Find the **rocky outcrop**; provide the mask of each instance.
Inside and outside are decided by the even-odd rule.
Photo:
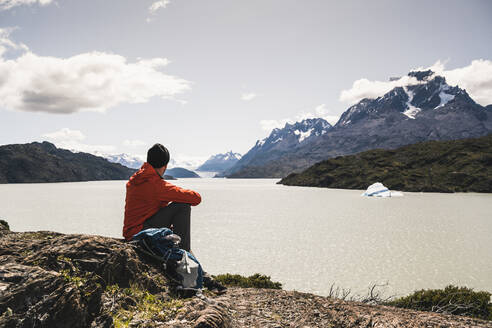
[[[204,296],[178,300],[161,274],[160,264],[140,253],[129,244],[117,239],[86,235],[67,235],[50,232],[10,232],[7,225],[0,221],[0,327],[185,327],[216,328],[227,327],[442,327],[492,327],[492,322],[462,317],[369,305],[290,291],[262,289],[230,288],[226,294],[217,296],[205,291]]]
[[[230,321],[224,304],[219,304],[212,298],[185,300],[178,300],[161,274],[160,263],[139,253],[130,245],[120,240],[98,236],[80,235],[67,235],[50,232],[33,232],[15,233],[8,231],[6,226],[0,224],[0,309],[0,327],[111,327],[116,326],[153,327],[171,326],[190,327],[227,327]]]

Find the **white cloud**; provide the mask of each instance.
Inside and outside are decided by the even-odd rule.
[[[341,101],[353,104],[358,102],[364,98],[368,98],[372,99],[383,95],[391,90],[396,87],[403,86],[418,84],[419,82],[416,78],[407,76],[403,76],[397,80],[391,81],[371,81],[364,78],[357,80],[353,83],[352,88],[347,90],[342,90],[339,99]]]
[[[160,9],[162,8],[163,10],[170,2],[170,0],[161,0],[153,2],[149,8],[149,13],[154,14]]]
[[[128,140],[128,139],[123,141],[123,145],[129,147],[137,147],[146,145],[146,143],[144,141],[136,139],[134,140]]]
[[[423,70],[430,69],[437,74],[445,77],[448,84],[452,85],[456,85],[466,90],[472,98],[478,103],[482,105],[492,104],[492,61],[488,60],[479,59],[472,61],[470,65],[460,68],[449,70],[444,69],[446,62],[438,61],[430,67],[426,68],[421,67],[413,70]],[[376,98],[383,95],[395,87],[421,83],[414,78],[406,76],[394,81],[372,81],[363,78],[355,81],[350,89],[341,91],[339,100],[352,104],[357,102],[364,98]]]
[[[3,10],[7,10],[17,6],[26,5],[38,4],[43,6],[49,4],[53,2],[52,0],[0,0],[0,11]]]
[[[253,93],[243,93],[241,96],[241,100],[246,101],[248,101],[252,100],[257,97],[257,94]]]
[[[468,66],[447,71],[444,71],[443,74],[447,81],[451,85],[457,85],[465,89],[476,102],[484,106],[492,104],[492,61],[480,59],[478,60],[474,60]]]
[[[49,141],[53,143],[59,148],[67,149],[75,151],[85,152],[92,153],[102,152],[106,153],[110,152],[114,152],[116,148],[111,145],[94,145],[81,142],[87,138],[81,131],[77,130],[72,130],[68,128],[62,128],[60,130],[48,133],[43,134],[41,137],[45,140]]]
[[[335,125],[339,119],[341,115],[333,115],[329,109],[327,109],[325,104],[319,104],[315,109],[315,113],[310,117],[320,117],[324,119],[330,123],[331,125]]]
[[[190,89],[190,82],[180,78],[165,74],[161,71],[170,62],[165,58],[140,59],[130,64],[124,56],[100,52],[85,53],[66,58],[40,56],[28,51],[26,46],[14,44],[8,37],[9,30],[3,30],[0,34],[0,106],[13,110],[67,114],[82,111],[96,111],[103,112],[122,103],[144,103],[153,97],[159,97],[165,99],[174,99],[175,95]],[[18,58],[6,60],[2,55],[6,49],[19,49],[19,47],[26,49]]]
[[[85,139],[86,137],[81,131],[77,130],[72,130],[68,128],[63,128],[59,130],[54,132],[43,134],[42,136],[51,140],[59,142],[74,141],[80,141]]]
[[[330,110],[326,108],[326,104],[320,104],[314,108],[314,112],[302,112],[292,118],[287,118],[276,120],[261,120],[260,123],[261,128],[269,133],[275,128],[283,128],[286,123],[292,124],[306,119],[313,118],[322,118],[329,122],[332,125],[336,124],[339,118],[339,115],[330,114]]]
[[[15,30],[15,28],[0,28],[0,58],[9,50],[13,50],[28,51],[28,47],[24,44],[20,43],[16,43],[11,40],[10,40],[9,36],[11,32]]]
[[[171,156],[170,162],[168,166],[170,168],[176,167],[180,167],[185,168],[190,170],[194,170],[200,166],[202,164],[208,159],[208,157],[196,156],[192,156],[184,154],[179,153],[174,155],[173,151],[170,151],[170,158]]]

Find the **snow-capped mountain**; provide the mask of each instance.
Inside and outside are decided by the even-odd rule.
[[[363,99],[359,103],[352,106],[345,112],[342,115],[336,126],[346,126],[368,118],[372,118],[386,114],[398,112],[410,119],[414,119],[424,111],[429,110],[436,110],[444,106],[457,97],[461,100],[474,105],[474,102],[465,91],[456,86],[453,87],[447,84],[444,78],[433,73],[430,69],[427,71],[419,71],[411,72],[407,75],[414,78],[414,81],[408,85],[395,88],[381,97],[374,99]]]
[[[139,169],[142,165],[144,163],[145,159],[139,156],[124,153],[118,154],[112,154],[104,153],[96,151],[93,155],[100,156],[105,158],[110,162],[119,163],[130,168]],[[198,159],[177,159],[171,158],[168,165],[168,168],[184,168],[188,170],[193,170],[202,162]]]
[[[197,168],[197,171],[208,172],[220,172],[224,171],[228,169],[238,162],[242,158],[241,154],[232,152],[232,150],[222,154],[217,154],[210,157],[210,158]]]
[[[292,124],[287,123],[282,129],[274,128],[268,137],[257,141],[253,149],[255,148],[260,149],[269,149],[278,145],[282,147],[299,144],[307,141],[313,138],[323,135],[329,131],[332,127],[327,121],[321,118],[314,118],[310,119],[305,119],[299,122],[296,122]]]
[[[291,124],[287,123],[282,129],[274,128],[268,137],[257,141],[252,149],[251,149],[232,167],[223,174],[230,175],[244,167],[251,165],[260,166],[267,162],[277,158],[286,152],[295,151],[296,148],[302,147],[306,144],[311,143],[320,138],[333,128],[326,120],[320,118],[313,118],[304,120]]]
[[[115,163],[119,163],[127,167],[135,169],[139,169],[142,165],[144,162],[141,158],[123,153],[121,154],[108,154],[98,153],[97,155],[105,158],[110,162]]]
[[[492,106],[483,107],[470,98],[466,91],[456,86],[447,85],[445,78],[427,69],[427,71],[413,71],[408,74],[408,83],[400,87],[396,87],[377,99],[364,99],[349,108],[343,113],[335,126],[313,138],[314,129],[309,135],[309,129],[300,130],[292,136],[294,128],[287,126],[279,131],[273,130],[269,137],[258,142],[236,165],[226,172],[227,177],[282,177],[292,172],[299,172],[317,162],[336,156],[352,154],[375,148],[392,149],[405,145],[430,140],[449,140],[483,136],[492,133]]]

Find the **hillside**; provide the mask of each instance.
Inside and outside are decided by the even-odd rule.
[[[298,174],[293,173],[281,180],[279,184],[294,186],[307,186],[350,189],[365,189],[374,182],[381,182],[392,190],[440,192],[492,192],[492,133],[484,137],[450,141],[434,141],[424,142],[391,150],[371,150],[354,155],[338,157],[326,160],[316,164]]]
[[[126,180],[136,171],[119,164],[111,163],[104,158],[85,153],[74,153],[68,150],[58,148],[54,145],[48,142],[39,143],[35,142],[27,144],[16,144],[0,146],[0,183],[34,183],[57,182],[92,181],[99,180]]]
[[[374,99],[364,99],[350,107],[343,113],[335,126],[327,126],[318,133],[310,133],[317,131],[314,120],[298,122],[293,125],[288,124],[282,129],[274,129],[269,137],[257,142],[236,165],[227,171],[225,175],[232,178],[242,178],[283,177],[290,173],[298,173],[316,163],[334,157],[354,154],[373,149],[392,149],[419,142],[434,140],[453,140],[485,136],[492,133],[492,106],[480,106],[461,87],[448,85],[445,78],[429,71],[412,71],[407,75],[408,82],[406,86],[396,87],[382,96]],[[289,135],[292,130],[297,131],[296,135]]]

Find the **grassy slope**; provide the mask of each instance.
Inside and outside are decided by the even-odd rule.
[[[402,147],[395,150],[371,150],[354,155],[337,157],[316,164],[298,174],[291,174],[278,183],[286,185],[326,187],[331,188],[358,189],[365,189],[374,182],[381,182],[391,189],[407,191],[460,192],[492,192],[492,133],[486,137],[448,141],[430,141]]]

